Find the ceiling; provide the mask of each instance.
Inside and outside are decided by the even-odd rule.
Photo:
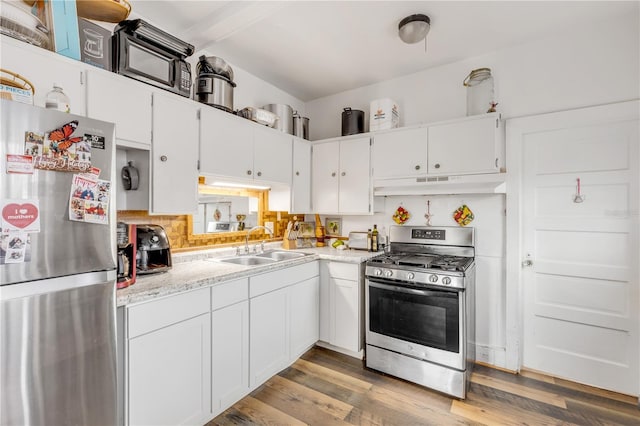
[[[570,1],[566,2],[520,1],[223,1],[176,1],[130,0],[133,10],[132,17],[141,17],[211,55],[216,55],[305,102],[348,90],[525,43],[574,28],[592,28],[597,31],[597,22],[620,16],[639,13],[639,1]],[[431,30],[426,43],[406,44],[398,38],[398,23],[403,17],[421,12],[431,17]]]

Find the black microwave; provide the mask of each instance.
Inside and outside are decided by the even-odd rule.
[[[112,37],[113,71],[183,96],[190,97],[192,84],[190,64],[183,60],[194,52],[194,47],[151,25],[141,19],[120,22],[116,28]]]

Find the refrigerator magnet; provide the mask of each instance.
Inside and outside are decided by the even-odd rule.
[[[38,199],[28,199],[24,200],[2,200],[2,233],[15,232],[23,232],[27,233],[36,232],[40,232],[40,226],[39,203]]]
[[[21,174],[34,174],[33,157],[30,155],[22,155],[6,154],[6,173]]]

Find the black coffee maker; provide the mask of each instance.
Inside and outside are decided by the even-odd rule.
[[[160,225],[137,225],[136,229],[137,233],[137,249],[136,264],[137,274],[147,274],[168,271],[172,266],[169,241],[165,231]]]

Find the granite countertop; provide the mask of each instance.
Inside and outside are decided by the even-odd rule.
[[[211,249],[174,254],[172,258],[173,266],[168,272],[155,274],[138,276],[134,285],[116,291],[117,307],[145,301],[230,280],[252,276],[306,263],[319,259],[342,262],[359,264],[378,254],[364,251],[352,250],[339,250],[329,247],[309,248],[292,250],[307,254],[305,257],[275,262],[270,264],[249,266],[219,262],[215,260],[224,257],[235,256],[235,249],[226,248],[222,249]],[[264,245],[266,250],[281,250],[281,243],[272,243]]]

